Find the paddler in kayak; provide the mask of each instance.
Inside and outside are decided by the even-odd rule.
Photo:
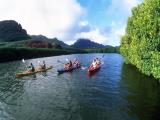
[[[71,59],[68,64],[67,62],[64,66],[65,67],[63,68],[68,70],[72,68],[73,66]]]
[[[92,67],[95,68],[97,64],[96,60],[95,58],[92,62],[91,66],[90,65],[90,69]]]
[[[76,68],[77,67],[80,66],[80,62],[75,58],[73,64]]]
[[[101,63],[100,59],[96,58],[96,64],[98,65],[102,64]]]
[[[43,61],[42,68],[42,69],[46,69],[46,65],[45,61]]]
[[[39,65],[40,67],[40,69],[44,69],[45,71],[46,67],[45,61],[43,61],[43,63]]]
[[[29,67],[29,72],[35,72],[35,68],[32,63],[31,63]]]

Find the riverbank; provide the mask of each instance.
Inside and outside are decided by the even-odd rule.
[[[18,60],[25,59],[29,59],[43,57],[53,56],[62,55],[70,54],[81,53],[85,53],[85,51],[76,49],[56,49],[40,48],[9,48],[5,47],[7,48],[0,48],[0,62],[5,62]]]
[[[28,59],[44,57],[54,56],[63,55],[72,54],[89,53],[119,53],[118,48],[112,48],[96,49],[81,49],[65,48],[58,49],[50,48],[35,48],[19,47],[1,47],[0,50],[0,62],[5,62],[19,60],[24,59]]]

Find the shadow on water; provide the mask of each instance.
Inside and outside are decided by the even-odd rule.
[[[146,76],[140,73],[134,66],[123,64],[122,70],[122,74],[121,85],[127,90],[128,94],[125,95],[124,98],[129,103],[128,110],[126,111],[129,115],[133,116],[137,116],[139,120],[160,120],[159,112],[160,108],[160,87],[158,81],[151,77]]]

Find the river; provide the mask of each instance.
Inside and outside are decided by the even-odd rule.
[[[86,70],[78,69],[68,73],[57,75],[57,69],[64,67],[58,60],[64,62],[68,59],[72,59],[76,58],[80,60],[83,66],[89,66],[93,58],[97,57],[101,58],[103,54],[76,54],[74,55],[69,55],[50,57],[26,60],[26,63],[19,61],[4,63],[0,63],[0,120],[159,120],[160,118],[159,114],[160,106],[160,87],[158,81],[150,77],[148,77],[142,74],[133,66],[124,64],[124,61],[122,56],[118,54],[104,54],[103,58],[104,63],[99,71],[97,71],[94,75],[90,76],[87,74]],[[35,66],[39,63],[36,61],[41,61],[45,60],[48,65],[52,65],[55,67],[53,69],[48,71],[45,73],[38,73],[34,75],[21,78],[15,78],[15,74],[25,69],[25,66],[29,65],[31,61]]]

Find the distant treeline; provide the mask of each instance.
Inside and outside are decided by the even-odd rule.
[[[51,48],[53,49],[45,48],[33,48],[19,47],[11,46],[13,47],[9,46],[11,47],[6,46],[4,47],[0,46],[0,62],[5,62],[9,61],[20,60],[24,58],[25,59],[36,58],[40,57],[55,56],[59,55],[74,54],[91,53],[119,53],[119,47],[113,47],[97,49],[81,49],[67,48],[55,49]]]
[[[106,48],[95,48],[87,49],[83,49],[88,53],[119,53],[119,47],[108,47]]]
[[[56,49],[40,48],[11,48],[13,47],[8,48],[2,47],[4,48],[0,48],[0,62],[5,62],[9,61],[20,60],[24,58],[25,59],[35,58],[42,57],[52,56],[61,55],[69,54],[82,53],[86,53],[82,50],[74,49]]]

